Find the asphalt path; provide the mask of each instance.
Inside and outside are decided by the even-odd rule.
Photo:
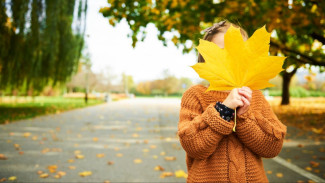
[[[137,98],[118,101],[56,114],[37,117],[32,119],[16,121],[6,125],[0,125],[0,151],[5,157],[0,158],[0,181],[9,182],[145,182],[186,182],[186,173],[185,152],[179,142],[177,134],[177,126],[179,117],[180,99],[164,98]],[[316,141],[309,137],[314,134],[309,134],[299,129],[289,126],[286,139],[281,152],[275,159],[263,159],[265,169],[270,182],[325,182],[325,143],[321,141]]]

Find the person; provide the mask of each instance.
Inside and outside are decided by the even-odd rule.
[[[262,158],[272,158],[278,155],[282,149],[283,141],[287,131],[287,127],[277,118],[268,102],[265,98],[261,90],[252,90],[246,86],[226,91],[215,91],[213,90],[206,92],[207,87],[197,84],[186,90],[182,96],[177,135],[182,146],[186,153],[186,163],[188,176],[186,182],[269,182],[264,169]],[[244,40],[248,40],[248,35],[244,29],[238,25],[227,21],[222,21],[208,28],[203,39],[211,41],[224,49],[224,35],[231,24],[236,27],[239,27]],[[236,128],[233,132],[234,122],[234,110],[236,107]],[[197,62],[204,62],[204,58],[199,54]]]

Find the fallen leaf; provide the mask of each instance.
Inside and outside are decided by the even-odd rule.
[[[163,172],[162,174],[161,172],[160,178],[164,178],[168,176],[173,176],[174,175],[173,172]]]
[[[66,162],[71,163],[75,162],[74,161],[74,159],[70,159]]]
[[[116,156],[118,157],[122,157],[124,155],[121,153],[117,153]]]
[[[150,148],[155,149],[156,147],[156,145],[150,145]]]
[[[119,151],[120,150],[119,147],[114,147],[115,152],[116,151]]]
[[[21,149],[19,144],[14,144],[14,146],[16,150],[20,150]]]
[[[108,161],[107,165],[108,164],[109,165],[113,165],[115,163],[112,161]]]
[[[323,132],[323,128],[319,128],[319,129],[313,127],[312,130],[313,132],[317,134],[321,134]]]
[[[135,138],[140,136],[136,133],[134,133],[133,132],[132,137],[136,137]]]
[[[134,159],[134,163],[138,164],[143,162],[142,161],[141,159],[140,159]]]
[[[17,180],[17,177],[16,176],[12,176],[8,178],[9,181],[13,181]]]
[[[50,165],[46,168],[51,172],[49,173],[53,173],[56,172],[57,168],[57,165]]]
[[[175,172],[175,176],[178,178],[186,178],[189,176],[182,170],[178,170],[176,171]]]
[[[45,148],[40,152],[44,154],[50,151],[50,148]]]
[[[172,138],[168,137],[164,139],[166,140],[165,141],[169,142],[170,140],[171,142]]]
[[[36,174],[40,175],[44,173],[43,171],[40,170],[36,172],[38,173]]]
[[[174,156],[166,156],[164,159],[168,161],[172,161],[176,160],[176,157]]]
[[[268,170],[267,173],[268,174],[272,174],[272,171]]]
[[[3,182],[7,180],[6,178],[2,178],[1,177],[0,182]]]
[[[78,154],[74,156],[76,157],[74,158],[79,159],[84,159],[84,155]]]
[[[66,172],[60,171],[56,174],[59,174],[61,176],[65,176],[66,174]]]
[[[159,171],[164,171],[165,169],[159,165],[155,167],[154,170]]]
[[[62,177],[66,175],[66,172],[60,171],[53,177],[57,178],[57,179]]]
[[[312,168],[308,166],[304,168],[308,171],[312,171]]]
[[[156,155],[151,156],[155,159],[158,159],[158,156]]]
[[[79,175],[83,177],[92,175],[92,172],[90,171],[83,171],[85,172],[80,172]]]
[[[22,135],[26,138],[30,136],[32,134],[28,132],[27,132]]]
[[[161,152],[160,155],[163,156],[167,153],[164,152]]]
[[[97,136],[96,138],[95,136],[93,139],[94,142],[97,142],[98,140]]]
[[[149,152],[149,149],[144,149],[141,151],[145,152]]]
[[[44,173],[39,176],[41,178],[45,178],[49,177],[49,174],[48,173]]]
[[[276,173],[276,175],[278,178],[282,178],[283,176],[283,174],[281,173]]]
[[[7,160],[8,159],[4,154],[0,154],[0,160]]]
[[[310,165],[313,167],[317,167],[321,164],[319,162],[311,161],[310,160]]]
[[[105,154],[103,153],[99,154],[96,155],[97,158],[101,158],[105,156]]]
[[[301,144],[296,145],[301,148],[301,147],[305,147],[303,146],[305,145]]]
[[[69,169],[73,170],[77,168],[74,166],[69,166]]]

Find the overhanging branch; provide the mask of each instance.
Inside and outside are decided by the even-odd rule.
[[[303,54],[297,51],[290,49],[283,45],[280,45],[274,42],[275,41],[270,41],[270,45],[275,47],[283,51],[284,51],[296,54],[305,59],[305,61],[301,59],[297,59],[297,61],[300,61],[305,64],[309,64],[319,66],[325,66],[325,62],[319,62],[313,58],[305,54]]]

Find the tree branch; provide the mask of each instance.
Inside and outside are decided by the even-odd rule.
[[[302,57],[308,61],[305,61],[301,59],[297,59],[297,60],[302,62],[302,63],[314,65],[319,66],[325,66],[325,61],[324,63],[320,62],[319,62],[313,58],[307,55],[303,54],[299,52],[288,48],[283,45],[280,46],[280,45],[271,40],[270,42],[270,46],[273,46],[283,51],[287,51],[288,52],[293,53],[300,56],[301,57]]]

